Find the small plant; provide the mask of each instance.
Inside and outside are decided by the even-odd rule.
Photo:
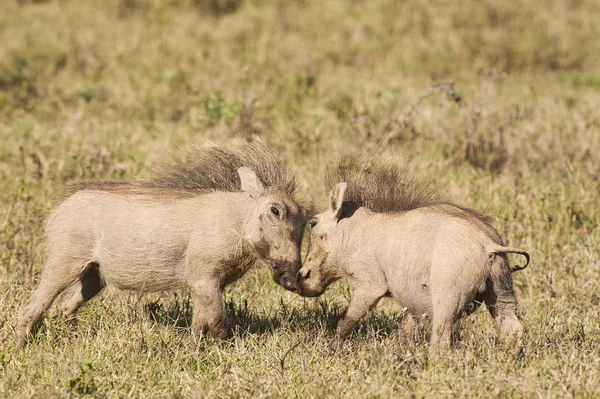
[[[217,125],[218,123],[222,121],[229,125],[234,121],[239,114],[240,107],[235,103],[227,103],[220,93],[211,93],[203,100],[203,115],[207,123],[211,126]]]
[[[204,11],[208,11],[215,16],[220,16],[234,13],[239,9],[242,4],[243,0],[193,0],[194,5]]]
[[[84,398],[89,397],[96,396],[98,388],[95,382],[95,372],[92,360],[87,359],[80,364],[78,374],[69,381],[69,391],[72,397]]]

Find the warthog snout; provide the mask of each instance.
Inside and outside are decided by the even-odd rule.
[[[310,269],[306,268],[308,267],[302,267],[298,272],[297,277],[298,281],[301,281],[310,277]]]
[[[297,279],[292,275],[294,274],[283,274],[280,278],[280,285],[284,288],[288,290],[293,292],[297,292],[298,290],[298,284]]]
[[[305,264],[298,272],[296,276],[300,292],[298,293],[302,296],[309,297],[315,297],[320,295],[324,292],[327,285],[326,283],[322,281],[318,272],[311,273],[311,269],[307,266],[305,261]]]
[[[298,292],[299,288],[299,282],[297,278],[297,274],[298,266],[293,262],[287,262],[278,262],[276,266],[273,271],[273,278],[276,283],[280,285],[284,288],[290,291],[294,292]]]

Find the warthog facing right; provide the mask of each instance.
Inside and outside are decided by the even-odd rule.
[[[66,319],[74,319],[79,308],[109,284],[125,290],[148,292],[187,287],[192,291],[194,302],[192,330],[196,336],[207,328],[215,339],[224,339],[228,335],[222,294],[225,286],[241,277],[256,261],[262,260],[271,266],[274,280],[288,290],[297,290],[297,272],[301,266],[300,247],[307,216],[305,210],[296,199],[295,179],[287,175],[285,166],[274,150],[257,138],[250,142],[235,140],[223,145],[208,145],[190,153],[187,162],[170,168],[156,178],[129,182],[86,181],[72,187],[74,192],[54,209],[47,222],[48,256],[38,288],[20,310],[16,334],[22,343],[27,339],[44,312],[56,300]]]
[[[332,346],[334,350],[349,333],[354,325],[373,308],[381,297],[389,296],[408,309],[404,330],[407,340],[414,341],[416,327],[423,314],[432,317],[432,345],[449,346],[452,327],[458,318],[475,310],[484,301],[490,313],[497,323],[501,338],[521,337],[523,328],[517,316],[517,303],[513,289],[512,272],[526,267],[529,262],[528,252],[506,246],[488,218],[474,211],[454,205],[433,200],[434,192],[429,185],[407,178],[401,167],[391,162],[380,162],[364,167],[357,159],[343,159],[335,173],[328,175],[328,186],[332,189],[327,210],[317,215],[310,221],[311,241],[308,254],[300,273],[303,296],[317,296],[322,294],[329,284],[342,277],[347,277],[356,287],[345,314],[339,321]],[[521,267],[511,268],[506,253],[516,253],[525,256],[527,263]]]

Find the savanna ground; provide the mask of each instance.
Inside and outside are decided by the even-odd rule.
[[[600,397],[600,228],[600,3],[590,0],[546,1],[347,1],[191,0],[22,1],[4,0],[0,12],[0,396],[9,397],[394,397],[399,396]],[[233,339],[223,347],[209,341],[194,342],[189,329],[190,305],[188,292],[141,296],[107,289],[80,311],[80,324],[71,330],[51,311],[32,343],[19,351],[13,343],[17,310],[36,286],[45,257],[44,219],[60,197],[65,182],[83,178],[126,179],[148,175],[153,165],[181,155],[187,143],[258,132],[294,164],[307,197],[320,209],[325,202],[320,177],[322,169],[342,152],[396,155],[419,174],[433,174],[449,200],[489,212],[509,244],[531,251],[531,267],[514,275],[526,337],[523,351],[515,352],[495,344],[495,326],[484,308],[455,327],[453,350],[435,358],[425,342],[409,347],[398,332],[403,311],[386,300],[361,324],[337,354],[327,357],[334,321],[346,304],[352,288],[340,281],[318,300],[303,299],[276,286],[264,266],[255,269],[227,290],[228,309],[239,321]]]

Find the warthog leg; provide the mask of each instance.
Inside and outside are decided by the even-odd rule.
[[[406,313],[402,326],[404,334],[406,341],[410,344],[415,344],[416,340],[416,329],[419,323],[415,317],[411,313]]]
[[[508,290],[491,287],[485,292],[485,303],[491,315],[495,320],[499,329],[499,336],[500,340],[505,340],[513,338],[520,339],[523,334],[523,327],[517,316],[517,303],[516,298],[512,289]]]
[[[78,309],[84,304],[100,292],[105,286],[100,276],[97,264],[90,264],[76,280],[67,288],[61,293],[57,299],[57,306],[62,312],[64,320],[70,322],[75,322]]]
[[[431,342],[433,346],[448,348],[450,347],[451,337],[452,328],[456,319],[454,315],[449,312],[437,312],[434,308],[434,314],[432,322],[432,331]]]
[[[64,257],[53,257],[49,259],[44,267],[40,283],[37,289],[26,303],[20,308],[17,327],[17,339],[21,342],[26,341],[31,334],[34,327],[39,321],[43,314],[51,305],[57,296],[75,280],[84,266],[79,260],[74,261],[71,257],[66,256]]]
[[[434,296],[433,307],[431,344],[436,347],[445,348],[449,348],[451,343],[451,336],[453,325],[460,316],[465,308],[466,304],[471,303],[474,293],[464,292],[459,294],[440,290]]]
[[[223,291],[219,282],[215,281],[204,281],[196,283],[192,288],[194,297],[194,308],[192,324],[192,331],[195,337],[201,337],[208,328],[214,340],[227,340],[228,332],[225,320],[225,307],[223,299]]]
[[[500,340],[504,340],[512,338],[520,339],[523,334],[523,327],[517,316],[518,307],[516,298],[514,292],[512,274],[507,259],[497,255],[492,260],[492,268],[493,272],[487,282],[487,286],[484,295],[484,300],[491,315],[495,320],[499,329]]]
[[[373,290],[373,287],[369,286],[365,289],[357,288],[351,299],[347,309],[338,322],[334,339],[331,344],[330,347],[332,351],[336,350],[341,342],[346,338],[358,321],[362,318],[371,310],[375,307],[379,300],[385,293]]]
[[[476,290],[467,291],[459,293],[447,292],[440,291],[434,296],[432,322],[432,326],[431,345],[443,348],[449,348],[451,344],[451,335],[453,326],[458,319],[473,312],[479,306],[481,299]]]

